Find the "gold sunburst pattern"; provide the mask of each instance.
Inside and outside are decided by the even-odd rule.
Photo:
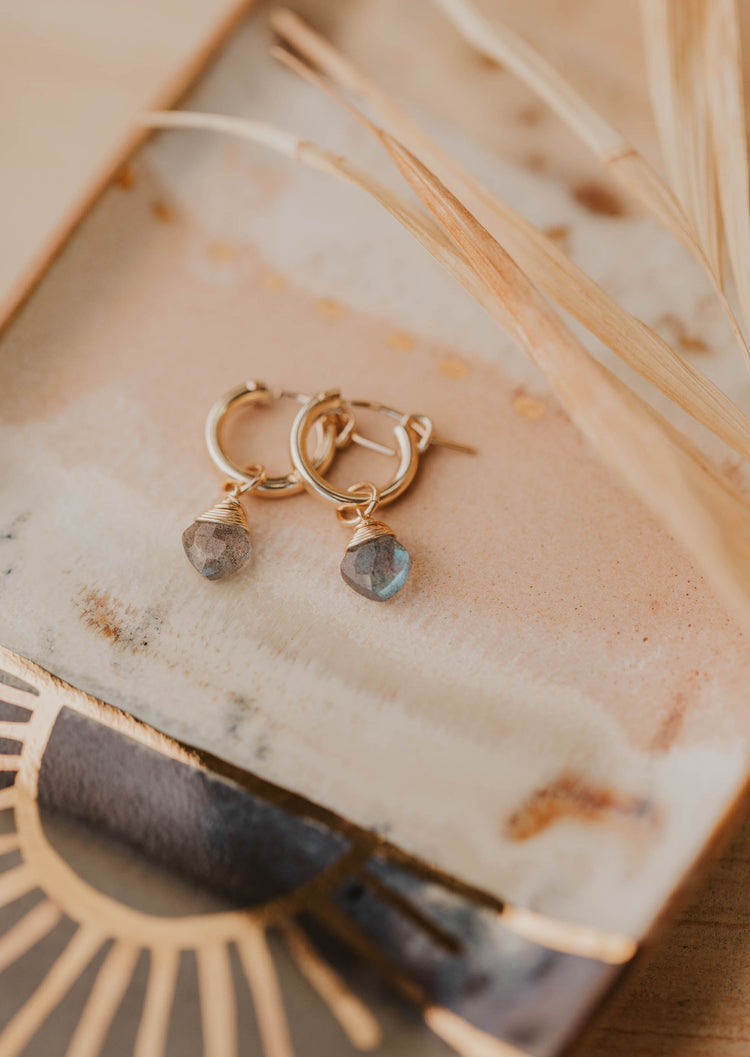
[[[0,652],[0,1057],[130,1057],[235,1057],[255,1053],[270,1057],[335,1057],[361,1051],[475,1057],[553,1056],[636,948],[631,939],[560,922],[505,903],[433,868],[379,836],[287,790],[181,743],[75,689],[9,650]]]

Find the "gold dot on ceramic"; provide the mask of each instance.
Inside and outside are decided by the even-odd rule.
[[[321,298],[316,301],[315,308],[318,313],[324,317],[333,321],[341,320],[346,315],[346,308],[340,303],[333,299],[327,298]]]
[[[211,242],[208,248],[208,252],[211,257],[218,261],[226,262],[235,260],[238,256],[238,248],[222,241]]]
[[[464,360],[456,356],[450,356],[441,360],[439,364],[440,372],[447,378],[456,380],[464,378],[468,372],[468,366]]]
[[[119,187],[125,190],[131,190],[135,183],[135,175],[131,166],[125,165],[119,172],[115,178],[115,181]]]
[[[541,401],[527,394],[517,394],[513,399],[512,404],[513,410],[520,415],[529,419],[533,420],[541,418],[545,414],[547,409],[545,404]]]
[[[261,284],[263,288],[271,292],[279,292],[285,289],[286,282],[283,276],[277,273],[268,271],[261,277]]]
[[[393,331],[388,334],[386,338],[387,345],[393,350],[401,352],[408,352],[413,350],[416,344],[414,338],[407,333],[399,331]]]
[[[172,209],[163,201],[157,201],[152,204],[152,214],[157,220],[163,223],[169,223],[174,220],[175,215]]]

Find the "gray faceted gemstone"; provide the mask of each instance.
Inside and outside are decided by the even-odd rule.
[[[190,562],[201,575],[211,580],[217,580],[231,575],[244,565],[252,553],[252,545],[247,531],[240,525],[213,523],[196,521],[184,531],[182,537],[183,547]]]
[[[354,590],[368,599],[386,601],[393,597],[404,585],[408,578],[411,566],[409,551],[392,535],[382,535],[347,550],[341,564],[341,574],[346,583]]]

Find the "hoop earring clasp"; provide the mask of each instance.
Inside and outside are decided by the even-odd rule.
[[[398,465],[390,483],[380,490],[378,505],[385,505],[392,502],[406,490],[412,482],[417,471],[420,452],[420,438],[411,421],[411,417],[402,412],[384,405],[368,401],[343,400],[338,388],[313,396],[298,413],[293,423],[290,438],[290,453],[295,469],[308,489],[338,507],[358,505],[370,499],[369,491],[357,492],[344,491],[330,484],[323,476],[324,470],[316,466],[307,453],[308,440],[316,423],[340,416],[350,408],[365,407],[395,418],[394,433],[397,449]]]
[[[288,398],[303,403],[309,399],[306,395],[284,391],[272,391],[265,383],[254,380],[233,388],[216,401],[209,411],[205,426],[205,441],[210,457],[219,470],[229,478],[242,486],[251,486],[256,495],[266,498],[284,497],[298,493],[303,490],[304,485],[297,471],[293,469],[286,474],[273,477],[264,472],[262,479],[258,480],[258,466],[242,467],[227,455],[220,440],[220,431],[229,413],[248,406],[265,406],[277,399]],[[338,430],[335,421],[320,419],[316,425],[317,442],[311,461],[317,471],[326,472],[336,454]]]

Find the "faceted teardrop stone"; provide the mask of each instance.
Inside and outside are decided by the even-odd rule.
[[[183,546],[188,559],[201,575],[211,580],[217,580],[229,576],[244,565],[252,553],[252,546],[248,532],[242,525],[205,522],[197,520],[184,531],[182,538]]]
[[[354,590],[368,599],[383,601],[389,600],[402,588],[408,579],[411,563],[409,552],[393,535],[385,534],[362,542],[347,549],[341,564],[341,574],[346,583]]]

